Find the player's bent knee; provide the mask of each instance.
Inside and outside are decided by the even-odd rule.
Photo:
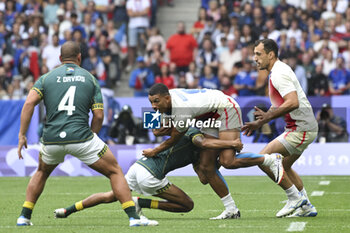
[[[185,199],[183,205],[182,203],[183,208],[183,212],[189,212],[194,208],[194,204],[193,200],[189,197]]]
[[[192,200],[189,202],[188,203],[186,206],[186,211],[184,212],[190,212],[194,207],[194,203]]]
[[[232,158],[229,159],[224,157],[225,156],[220,156],[219,161],[222,166],[227,169],[234,169],[239,168],[239,164],[237,164],[236,160]]]
[[[199,170],[201,169],[199,167],[198,170],[196,170],[197,175],[201,183],[204,185],[208,184],[208,182],[207,178],[203,172],[204,171]]]
[[[204,185],[207,185],[209,183],[206,177],[202,176],[203,177],[199,177],[200,182]]]
[[[117,200],[113,192],[114,191],[110,191],[110,192],[103,193],[104,204],[105,203],[111,203],[117,201]]]
[[[201,164],[199,167],[200,171],[204,174],[205,178],[205,179],[209,178],[213,176],[215,176],[216,172],[215,173],[215,168],[211,166],[203,165]],[[205,181],[204,178],[203,181]],[[201,178],[200,179],[201,181]]]

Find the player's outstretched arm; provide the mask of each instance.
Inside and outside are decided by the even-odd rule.
[[[19,133],[18,138],[19,138],[18,147],[18,153],[19,159],[23,159],[23,157],[21,153],[21,151],[23,147],[27,148],[27,141],[26,134],[33,114],[35,106],[40,102],[41,98],[39,94],[34,90],[30,90],[30,91],[24,104],[22,109],[21,116],[21,120]]]
[[[169,148],[177,143],[186,132],[187,131],[185,131],[181,133],[175,128],[173,128],[171,132],[170,138],[169,138],[163,142],[157,147],[152,149],[147,149],[143,150],[143,155],[147,157],[152,157],[161,152]]]
[[[198,147],[205,149],[228,149],[232,148],[236,150],[238,152],[242,150],[243,146],[240,139],[239,138],[234,140],[222,140],[209,138],[205,138],[203,135],[199,134],[192,139],[194,144]]]

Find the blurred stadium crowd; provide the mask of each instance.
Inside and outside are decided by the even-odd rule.
[[[69,40],[80,41],[82,51],[82,67],[88,70],[105,86],[112,88],[119,84],[122,75],[129,78],[129,84],[135,91],[135,96],[145,96],[151,84],[162,82],[170,88],[207,88],[220,89],[230,96],[243,96],[266,95],[268,74],[256,71],[253,59],[254,40],[270,37],[279,43],[280,59],[288,63],[294,70],[305,92],[309,95],[324,96],[349,94],[350,84],[350,11],[348,0],[201,0],[201,7],[198,11],[198,19],[191,28],[186,28],[184,22],[179,22],[172,36],[164,38],[157,27],[156,18],[157,8],[160,4],[174,6],[174,2],[167,0],[51,0],[44,1],[26,0],[0,0],[0,99],[20,99],[24,97],[37,78],[60,64],[58,55],[61,44]]]

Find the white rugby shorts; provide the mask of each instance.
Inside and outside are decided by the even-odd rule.
[[[166,190],[171,184],[166,177],[161,180],[160,180],[156,178],[145,168],[141,165],[137,163],[134,163],[129,169],[126,175],[125,176],[127,182],[131,190],[132,190],[143,195],[148,196],[159,194]]]
[[[227,97],[224,101],[223,107],[219,109],[218,108],[218,113],[220,116],[216,119],[221,122],[220,128],[201,128],[201,133],[206,134],[216,137],[218,139],[219,131],[223,131],[227,130],[236,129],[240,131],[242,126],[243,126],[242,115],[240,107],[236,101],[232,98],[228,96]]]
[[[94,133],[94,135],[92,139],[88,141],[79,143],[66,144],[62,145],[47,145],[41,144],[41,149],[40,154],[41,158],[45,163],[49,165],[53,165],[58,164],[63,162],[67,153],[77,158],[87,165],[90,165],[94,163],[101,157],[104,155],[108,148],[106,144]]]
[[[301,155],[303,152],[308,146],[310,144],[314,141],[317,136],[317,130],[312,130],[310,131],[286,131],[277,137],[276,139],[283,144],[286,149],[289,153],[291,155],[295,154],[296,155]]]

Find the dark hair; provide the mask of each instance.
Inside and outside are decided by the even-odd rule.
[[[161,83],[156,83],[158,84],[154,84],[150,89],[148,93],[151,96],[158,95],[156,94],[165,95],[170,95],[169,90],[167,86]]]
[[[276,42],[274,40],[270,39],[264,39],[260,40],[257,40],[254,45],[254,47],[257,47],[261,42],[264,46],[264,50],[267,54],[272,51],[273,52],[274,52],[276,59],[278,56],[278,46]]]

